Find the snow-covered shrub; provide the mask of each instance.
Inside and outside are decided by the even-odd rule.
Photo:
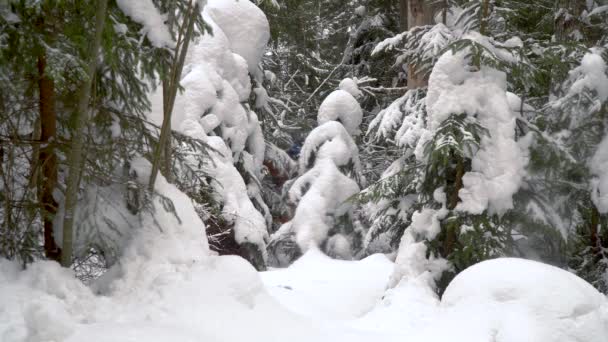
[[[281,227],[272,237],[272,246],[271,251],[277,264],[284,265],[292,261],[294,257],[299,256],[299,252],[285,251],[285,244],[295,247],[300,251],[305,251],[311,248],[321,248],[330,255],[343,258],[352,258],[361,248],[363,233],[362,228],[355,222],[352,212],[352,204],[348,199],[359,192],[359,186],[364,184],[366,179],[362,176],[357,144],[352,138],[358,134],[363,112],[355,98],[361,93],[354,81],[347,79],[340,82],[340,88],[327,96],[319,108],[318,118],[319,126],[312,130],[304,142],[299,159],[299,176],[293,181],[285,184],[288,205],[293,209],[292,219]]]

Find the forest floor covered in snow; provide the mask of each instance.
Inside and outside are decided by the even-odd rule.
[[[124,274],[110,276],[116,278],[109,284],[102,280],[89,287],[85,286],[68,271],[51,262],[37,262],[21,272],[15,263],[0,260],[0,340],[4,342],[31,341],[109,342],[124,341],[340,341],[486,341],[513,342],[536,341],[605,341],[608,334],[608,304],[606,298],[582,280],[564,271],[535,262],[517,259],[500,259],[479,264],[465,271],[454,280],[440,301],[427,285],[424,275],[414,279],[404,279],[393,289],[386,289],[394,265],[383,255],[374,255],[360,261],[333,260],[316,250],[311,250],[288,268],[258,273],[242,258],[227,256],[213,256],[197,261],[169,260],[164,263],[134,263],[121,269]]]

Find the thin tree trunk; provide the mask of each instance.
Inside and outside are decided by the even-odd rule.
[[[65,201],[65,209],[63,225],[63,243],[61,257],[61,263],[63,267],[70,267],[72,260],[73,229],[75,208],[77,203],[80,184],[80,177],[83,167],[84,135],[85,124],[88,119],[89,104],[91,93],[91,89],[97,66],[99,48],[100,48],[102,35],[105,25],[108,0],[97,0],[97,6],[95,18],[95,34],[89,49],[87,71],[87,76],[81,88],[81,93],[78,103],[75,121],[74,133],[72,137],[71,150],[68,159],[68,174]]]
[[[159,142],[153,157],[152,169],[149,184],[149,190],[153,191],[155,182],[161,162],[161,158],[164,151],[165,157],[165,166],[168,167],[165,171],[166,177],[170,177],[171,157],[171,148],[166,146],[170,140],[171,130],[171,118],[180,78],[189,44],[193,33],[196,12],[199,6],[191,1],[190,2],[185,20],[180,31],[178,38],[168,83],[168,90],[165,91],[165,82],[163,82],[163,122],[159,138]]]
[[[408,0],[400,0],[399,3],[399,7],[400,13],[399,18],[400,30],[403,32],[408,30]]]
[[[479,32],[483,35],[487,35],[487,24],[489,12],[489,0],[483,0],[482,5],[481,15],[480,22],[480,28]]]
[[[57,204],[53,196],[53,192],[57,182],[57,160],[53,145],[56,134],[56,114],[54,106],[55,93],[53,80],[46,73],[46,57],[43,52],[38,58],[37,62],[39,77],[38,81],[39,93],[40,133],[40,151],[37,163],[40,167],[41,181],[38,188],[38,198],[40,206],[44,229],[44,246],[45,256],[50,260],[60,261],[60,250],[55,242],[53,234],[53,218],[56,213]]]
[[[591,249],[594,256],[600,253],[602,248],[599,236],[598,234],[600,226],[600,214],[596,206],[592,204],[590,222],[589,221],[590,244]]]
[[[435,8],[430,3],[430,1],[420,0],[408,0],[407,15],[407,29],[409,30],[418,26],[431,25],[435,22],[433,20]],[[408,89],[415,89],[427,86],[428,82],[428,77],[425,75],[421,75],[417,73],[416,68],[412,65],[408,65]]]
[[[463,177],[465,173],[464,162],[461,157],[457,157],[456,168],[453,172],[455,173],[455,177],[453,185],[450,190],[448,202],[447,209],[451,210],[455,209],[459,201],[459,197],[458,195],[463,186]]]
[[[163,168],[165,172],[165,178],[170,184],[173,180],[172,173],[172,138],[169,136],[165,144],[163,154]],[[170,96],[171,82],[169,78],[165,77],[162,82],[163,92],[163,120],[167,120],[168,132],[172,132],[171,123],[171,113],[165,109],[170,101]],[[175,23],[176,19],[174,10],[175,6],[175,0],[170,0],[168,3],[168,15],[167,26],[172,28]]]

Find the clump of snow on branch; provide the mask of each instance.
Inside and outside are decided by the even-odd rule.
[[[293,184],[289,194],[292,201],[297,201],[298,205],[293,219],[291,223],[296,232],[296,240],[301,250],[307,250],[312,247],[319,246],[327,239],[328,233],[334,223],[334,217],[339,217],[346,214],[352,205],[346,201],[349,197],[359,192],[359,187],[355,181],[341,173],[331,159],[321,158],[314,167],[301,177]],[[311,187],[302,195],[300,190],[304,186],[303,182]]]
[[[175,46],[175,42],[172,37],[167,26],[165,25],[166,19],[167,21],[166,15],[160,13],[159,11],[151,0],[117,0],[117,4],[120,9],[134,21],[142,25],[143,26],[141,33],[146,35],[154,47],[161,48],[165,47],[172,48]]]
[[[449,51],[439,58],[430,76],[426,104],[428,115],[428,129],[433,132],[453,113],[465,113],[470,117],[474,117],[489,132],[482,137],[479,151],[472,158],[472,171],[466,173],[463,178],[464,187],[459,191],[459,196],[462,201],[456,209],[479,215],[486,209],[491,213],[501,214],[513,207],[512,197],[520,187],[526,174],[525,168],[528,162],[527,152],[522,150],[515,140],[516,113],[511,111],[506,93],[506,75],[494,69],[482,66],[480,71],[468,71],[466,67],[467,63],[465,51],[460,51],[455,54]]]
[[[379,112],[369,126],[367,134],[372,135],[373,141],[389,141],[400,147],[414,149],[417,145],[419,140],[426,131],[425,116],[426,118],[426,102],[424,101],[425,91],[421,89],[414,89],[407,91],[404,95],[393,102],[386,108]]]
[[[319,108],[317,117],[319,126],[330,121],[337,121],[341,123],[351,136],[359,133],[359,127],[362,121],[363,112],[355,96],[360,96],[361,92],[358,88],[357,84],[351,79],[345,79],[340,84],[340,89],[334,91],[324,99]]]
[[[241,56],[246,60],[249,71],[252,75],[261,80],[262,75],[262,71],[258,66],[265,50],[266,45],[270,37],[270,32],[268,20],[262,11],[250,1],[222,0],[209,0],[205,9],[210,18],[220,27],[228,39],[230,44],[230,49]]]
[[[329,121],[314,129],[307,137],[301,149],[299,161],[300,172],[303,173],[314,166],[317,160],[325,158],[329,158],[338,166],[344,166],[351,162],[359,173],[361,168],[358,153],[358,148],[355,142],[343,125],[336,121]]]

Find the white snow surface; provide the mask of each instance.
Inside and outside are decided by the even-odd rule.
[[[129,249],[136,245],[143,252],[150,253],[157,247],[156,255],[166,253],[166,257],[177,259],[182,258],[188,259],[200,256],[200,252],[208,249],[207,240],[200,240],[200,236],[204,236],[204,225],[195,210],[189,197],[167,182],[160,174],[155,183],[156,190],[171,201],[174,212],[166,209],[167,203],[157,197],[153,201],[151,210],[140,209],[136,215],[129,211],[125,202],[125,188],[119,185],[101,186],[91,186],[86,189],[85,195],[76,208],[73,232],[73,252],[76,257],[85,257],[92,246],[104,254],[107,265],[113,265],[123,255],[131,253]],[[137,175],[136,181],[142,188],[148,185],[151,167],[150,162],[140,156],[131,161],[131,171]],[[63,215],[63,204],[55,218],[54,235],[57,245],[62,246],[63,239],[62,225]],[[185,254],[166,251],[167,248],[158,244],[174,244],[179,235],[185,239],[183,245],[190,244],[187,249],[182,249]],[[156,241],[154,246],[149,246],[146,240],[148,235],[167,229],[163,241]],[[142,241],[132,241],[138,235]]]
[[[582,280],[565,271],[532,261],[505,258],[483,262],[464,271],[449,285],[441,301],[431,289],[425,275],[403,279],[395,288],[385,290],[393,265],[384,255],[373,255],[360,261],[332,260],[316,249],[311,249],[290,267],[258,273],[240,257],[228,256],[198,255],[188,259],[173,259],[135,253],[124,259],[120,269],[104,279],[105,287],[87,287],[74,278],[71,272],[52,262],[39,261],[22,271],[16,263],[0,259],[0,339],[4,342],[89,342],[144,341],[153,342],[186,341],[342,341],[483,342],[570,341],[603,342],[608,336],[608,303],[606,298]],[[182,247],[177,239],[170,243],[175,252]],[[164,238],[159,232],[155,237],[149,236],[148,242]]]

